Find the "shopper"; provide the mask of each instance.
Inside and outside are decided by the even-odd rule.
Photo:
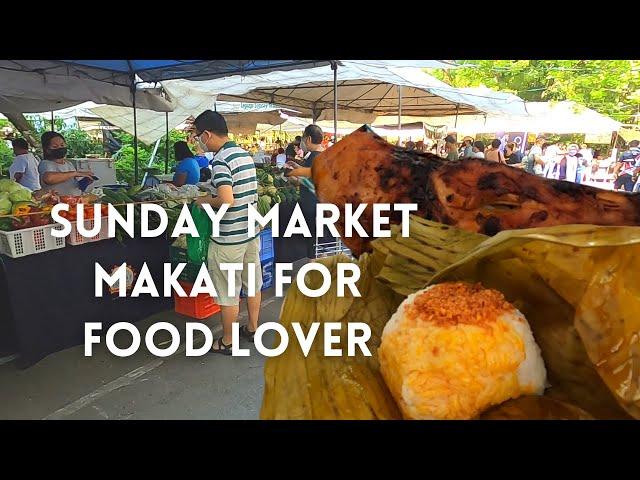
[[[38,171],[39,159],[29,151],[29,146],[25,139],[18,138],[11,141],[15,156],[13,162],[9,168],[9,172],[10,178],[14,180],[18,183],[32,191],[36,191],[41,189],[39,174]]]
[[[474,139],[471,137],[465,137],[463,140],[463,146],[460,158],[468,158],[472,157],[473,151],[473,147]]]
[[[282,168],[285,166],[287,159],[284,148],[279,148],[275,159],[275,163],[278,168]]]
[[[544,168],[545,164],[545,160],[543,156],[543,147],[546,141],[545,137],[540,136],[536,138],[535,143],[531,148],[527,157],[525,161],[525,171],[538,175],[542,175]]]
[[[288,165],[294,169],[287,174],[299,178],[300,188],[300,197],[299,204],[312,236],[308,239],[307,246],[307,258],[316,258],[316,243],[321,244],[335,242],[335,238],[328,235],[317,239],[317,235],[323,232],[316,232],[316,208],[318,201],[310,181],[313,163],[315,158],[323,151],[322,145],[323,133],[319,126],[313,124],[306,127],[301,139],[300,147],[304,154],[303,167],[294,162],[289,162]]]
[[[252,340],[258,323],[261,301],[262,271],[260,261],[260,244],[259,235],[249,235],[247,218],[249,204],[256,205],[258,201],[256,171],[252,156],[228,138],[228,127],[223,115],[207,109],[194,120],[195,137],[205,151],[216,152],[212,162],[212,179],[213,193],[195,200],[198,205],[208,204],[218,210],[224,203],[230,206],[220,222],[220,236],[211,239],[208,255],[208,264],[209,272],[218,296],[217,301],[222,310],[223,336],[215,341],[212,348],[213,353],[231,355],[232,325],[238,321],[240,292],[242,286],[249,292],[248,273],[250,268],[254,269],[255,277],[255,296],[248,296],[248,326],[243,326],[240,330],[241,336]],[[234,263],[243,264],[242,272],[235,271],[235,292],[228,292],[228,271],[220,268],[220,263]]]
[[[485,146],[483,142],[481,141],[475,141],[473,144],[472,149],[472,153],[470,157],[471,158],[479,158],[483,159],[485,158],[484,149],[485,151]]]
[[[172,183],[177,187],[187,184],[190,185],[196,185],[200,180],[201,174],[200,170],[201,170],[198,160],[190,149],[187,143],[183,141],[177,141],[174,145],[174,149],[175,159],[177,164]]]
[[[501,163],[505,163],[505,159],[503,154],[500,150],[501,141],[498,139],[494,139],[491,143],[491,148],[485,152],[485,159],[492,161]]]
[[[456,161],[460,158],[457,150],[456,142],[455,138],[451,135],[447,135],[445,138],[445,145],[446,159],[449,161]]]
[[[296,136],[293,142],[289,143],[286,148],[285,150],[285,154],[287,158],[288,161],[295,161],[295,159],[297,155],[297,149],[299,148],[301,140],[301,136]]]
[[[637,166],[640,166],[640,142],[637,140],[632,140],[629,144],[629,149],[623,153],[617,161],[614,171],[617,176],[613,187],[618,190],[622,189],[628,192],[632,192],[634,185],[633,177]]]
[[[513,142],[508,142],[505,148],[505,159],[507,164],[512,166],[516,165],[520,165],[524,156],[518,149],[516,144]]]

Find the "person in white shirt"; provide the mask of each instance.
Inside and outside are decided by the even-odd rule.
[[[36,191],[41,189],[40,176],[38,171],[39,161],[28,149],[28,143],[22,138],[12,139],[12,145],[15,156],[14,160],[9,169],[10,178],[14,180],[18,183],[32,191]]]
[[[485,159],[484,152],[485,147],[483,142],[481,141],[475,141],[473,144],[472,149],[472,153],[470,157],[471,158],[478,158]]]
[[[588,148],[587,144],[582,144],[579,153],[582,155],[583,159],[591,165],[591,163],[594,157],[593,156],[592,149]]]
[[[285,165],[287,161],[287,157],[283,148],[278,148],[278,153],[276,157],[276,166],[279,168],[284,168]]]

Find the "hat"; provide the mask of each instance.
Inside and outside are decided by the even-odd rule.
[[[456,142],[455,138],[451,135],[447,135],[445,138],[445,142],[448,143],[456,143]]]

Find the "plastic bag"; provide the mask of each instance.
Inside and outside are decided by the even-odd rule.
[[[198,238],[187,234],[187,254],[189,262],[199,264],[207,262],[208,248],[212,231],[212,226],[210,218],[204,210],[200,208],[197,204],[193,203],[191,207],[191,215],[199,235]]]

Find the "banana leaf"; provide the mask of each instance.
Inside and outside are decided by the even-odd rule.
[[[308,357],[304,357],[294,342],[283,356],[268,359],[265,368],[265,392],[261,417],[267,419],[397,419],[401,416],[378,370],[377,348],[384,325],[405,296],[430,284],[453,280],[479,281],[486,287],[498,289],[527,317],[543,355],[550,385],[543,398],[524,398],[505,403],[484,414],[481,418],[640,418],[640,316],[640,288],[633,279],[640,266],[640,227],[601,227],[578,225],[507,231],[490,238],[413,217],[408,238],[401,238],[396,228],[391,239],[379,239],[373,242],[373,253],[353,260],[341,255],[321,260],[335,273],[337,263],[347,261],[358,263],[361,269],[360,290],[363,297],[338,299],[334,290],[319,298],[305,298],[294,285],[288,290],[280,320],[289,329],[292,321],[319,322],[368,322],[372,330],[372,338],[368,344],[373,357],[323,357],[321,340],[317,339]]]

